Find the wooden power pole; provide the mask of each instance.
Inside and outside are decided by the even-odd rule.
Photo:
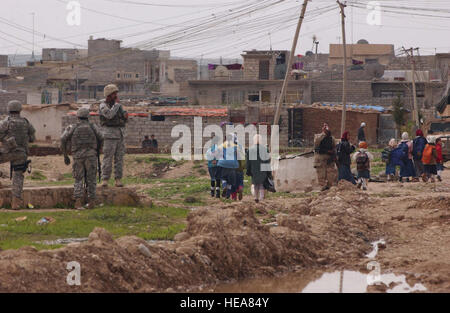
[[[415,122],[417,129],[420,128],[419,112],[417,100],[416,83],[415,75],[416,73],[416,69],[414,55],[414,50],[418,50],[418,48],[414,48],[410,47],[412,48],[408,49],[403,48],[403,49],[411,58],[412,79],[412,83],[413,101],[414,112],[413,113]]]
[[[303,6],[297,26],[289,58],[287,65],[286,73],[281,92],[280,96],[278,99],[274,119],[274,125],[278,125],[280,119],[281,107],[285,97],[287,89],[289,76],[291,72],[292,67],[295,53],[301,28],[304,18],[306,11],[307,5],[309,0],[304,0]]]
[[[343,89],[342,102],[343,108],[342,106],[341,127],[341,133],[342,135],[345,131],[346,125],[346,117],[347,95],[347,55],[346,42],[345,19],[345,12],[344,12],[346,5],[337,0],[337,2],[340,8],[341,12],[342,33],[343,43],[343,55],[344,59],[343,64]]]

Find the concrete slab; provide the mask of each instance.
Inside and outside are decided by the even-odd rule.
[[[314,166],[314,160],[313,155],[309,156],[301,156],[291,159],[280,160],[278,170],[274,174],[274,181],[276,190],[280,192],[299,192],[306,191],[310,188],[317,185],[317,175]]]
[[[54,187],[28,187],[24,188],[23,198],[25,204],[31,203],[35,209],[62,208],[69,208],[74,205],[73,194],[73,186],[56,186]],[[125,188],[115,188],[117,187],[103,188],[98,187],[97,190],[97,204],[131,206],[140,205],[140,198],[133,189]],[[0,190],[0,208],[7,208],[11,206],[11,188],[5,188]]]

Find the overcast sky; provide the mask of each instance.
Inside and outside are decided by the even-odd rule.
[[[30,53],[32,49],[32,13],[35,13],[35,54],[40,54],[42,47],[86,48],[89,35],[99,38],[103,37],[123,40],[123,45],[144,48],[171,49],[174,56],[203,58],[218,57],[237,58],[243,50],[255,49],[269,49],[272,42],[273,49],[290,49],[296,23],[295,17],[299,14],[303,1],[295,0],[286,0],[271,7],[257,12],[250,12],[230,21],[214,24],[214,14],[221,17],[226,12],[233,12],[236,7],[254,3],[254,0],[77,0],[81,5],[81,25],[68,26],[67,17],[70,12],[66,7],[68,0],[1,0],[2,8],[0,12],[0,54]],[[448,10],[439,12],[418,10],[416,14],[422,14],[430,16],[412,15],[410,11],[400,14],[381,11],[381,26],[372,26],[367,24],[367,17],[370,12],[365,6],[367,0],[352,0],[364,5],[362,9],[347,7],[347,42],[351,43],[363,38],[372,43],[385,43],[394,44],[395,48],[408,47],[420,47],[420,54],[434,54],[435,50],[439,52],[450,52],[450,0],[444,0],[379,0],[383,10],[392,10],[388,5]],[[314,33],[318,38],[320,52],[328,52],[330,43],[338,43],[341,39],[340,14],[335,0],[314,0],[309,3],[297,52],[303,54],[312,48],[312,37]],[[203,35],[188,33],[181,39],[176,36],[184,32],[186,27],[204,23],[208,18],[211,22]],[[165,34],[169,38],[176,37],[170,43],[163,44]],[[246,23],[253,23],[251,29]],[[155,36],[162,36],[155,42]],[[330,11],[326,11],[326,7],[331,7]],[[267,1],[275,3],[279,0]]]

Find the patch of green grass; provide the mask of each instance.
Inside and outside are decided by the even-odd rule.
[[[195,204],[203,204],[202,197],[209,196],[210,186],[210,179],[191,177],[183,177],[185,178],[169,179],[160,179],[159,182],[161,182],[161,186],[154,187],[146,191],[149,196],[153,198],[161,200],[165,200],[171,203],[179,203],[183,202],[188,197],[194,196],[200,201],[196,201]]]
[[[66,173],[62,175],[64,180],[68,180],[73,179],[73,173],[71,172],[67,172],[69,173]]]
[[[201,175],[206,175],[208,173],[206,169],[202,168],[199,168],[197,172]]]
[[[38,170],[33,170],[35,171],[32,171],[30,178],[32,180],[39,181],[43,181],[47,179],[47,178],[42,172]]]
[[[20,212],[0,212],[0,249],[16,249],[26,245],[32,245],[39,249],[58,248],[58,245],[52,246],[36,244],[35,241],[52,240],[63,238],[86,238],[95,227],[102,227],[112,233],[114,237],[129,235],[135,235],[147,240],[170,240],[185,228],[185,220],[189,211],[181,208],[165,207],[155,207],[149,208],[113,207],[105,207],[83,211],[70,211],[33,213],[24,211]],[[55,219],[54,223],[40,226],[36,224],[41,218],[49,215]],[[21,222],[15,221],[16,217],[27,216],[26,220]]]
[[[135,162],[140,164],[141,163],[152,164],[156,167],[169,165],[170,166],[175,166],[183,164],[186,161],[178,161],[168,157],[152,156],[139,156],[134,158]]]

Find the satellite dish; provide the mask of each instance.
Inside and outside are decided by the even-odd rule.
[[[307,51],[305,55],[308,56],[312,56],[314,53],[311,51]]]
[[[357,44],[369,44],[369,42],[368,41],[364,39],[359,39],[361,40],[358,40]]]
[[[214,77],[217,78],[228,78],[229,76],[229,71],[225,66],[221,65],[217,66],[214,72]]]
[[[367,75],[372,78],[382,78],[384,75],[385,70],[385,66],[382,65],[378,63],[370,63],[365,65],[365,70]]]

